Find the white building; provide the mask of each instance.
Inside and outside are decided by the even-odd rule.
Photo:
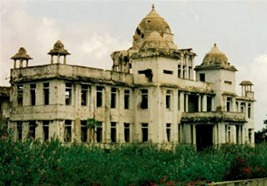
[[[68,64],[65,57],[69,54],[60,41],[56,42],[53,49],[49,53],[51,57],[51,63],[38,66],[28,66],[28,62],[31,58],[22,47],[14,57],[14,67],[11,71],[11,79],[12,91],[11,95],[12,109],[10,116],[9,127],[15,130],[15,139],[24,139],[29,135],[42,141],[48,140],[54,137],[66,142],[88,142],[90,136],[86,127],[86,119],[94,118],[103,124],[96,129],[96,143],[104,144],[117,143],[187,144],[194,144],[199,149],[209,146],[227,143],[254,144],[254,95],[251,82],[245,81],[241,82],[242,96],[237,96],[235,78],[236,68],[229,63],[225,54],[219,50],[215,44],[209,53],[207,53],[201,65],[194,67],[194,58],[196,54],[190,49],[178,49],[173,40],[173,35],[167,22],[153,8],[140,23],[135,31],[132,47],[124,51],[117,51],[112,53],[113,65],[112,71]],[[54,56],[58,57],[55,61]],[[19,65],[16,64],[19,59]]]

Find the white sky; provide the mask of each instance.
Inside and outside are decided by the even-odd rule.
[[[128,49],[131,45],[134,32],[138,24],[149,12],[153,3],[157,12],[168,22],[174,35],[175,42],[179,48],[192,48],[199,55],[195,60],[196,65],[201,63],[205,54],[210,50],[214,43],[227,55],[229,62],[237,68],[236,79],[238,93],[240,93],[239,83],[243,80],[253,81],[256,100],[255,109],[255,126],[257,131],[263,127],[263,121],[267,116],[267,98],[265,94],[267,87],[267,2],[253,1],[215,1],[159,1],[155,0],[131,1],[119,1],[59,0],[55,1],[49,0],[14,1],[8,0],[0,0],[0,76],[0,86],[8,86],[10,70],[13,66],[13,61],[9,58],[16,53],[21,46],[25,47],[29,55],[34,58],[29,65],[50,64],[50,57],[47,53],[58,39],[64,43],[65,47],[71,54],[68,58],[68,64],[72,64],[109,69],[111,68],[112,62],[110,55],[111,51]]]

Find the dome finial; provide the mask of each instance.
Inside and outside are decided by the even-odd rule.
[[[155,8],[155,5],[153,3],[152,5],[152,10],[156,9]]]

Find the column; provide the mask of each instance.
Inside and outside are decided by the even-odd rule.
[[[203,112],[207,112],[207,95],[203,95],[202,106],[202,110]]]
[[[185,112],[184,107],[184,106],[185,100],[184,102],[185,97],[185,93],[184,92],[180,92],[180,111]]]

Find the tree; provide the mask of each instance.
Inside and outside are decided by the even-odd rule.
[[[101,126],[101,122],[100,122],[94,118],[89,118],[88,117],[87,122],[86,126],[88,130],[89,128],[89,142],[91,143],[95,143],[95,140],[96,128]]]
[[[267,142],[267,120],[263,120],[263,124],[266,126],[264,128],[257,132],[255,132],[255,143],[258,143]]]

